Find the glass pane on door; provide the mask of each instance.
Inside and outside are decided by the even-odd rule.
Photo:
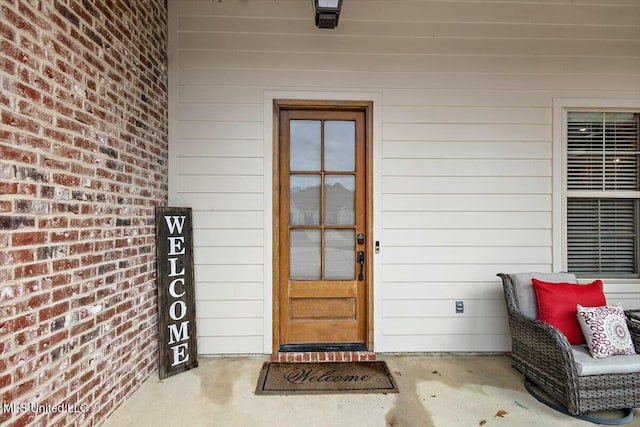
[[[330,280],[353,280],[355,277],[355,230],[333,229],[325,229],[325,263],[324,270],[325,279]]]
[[[290,225],[320,225],[321,195],[321,175],[290,175]]]
[[[321,237],[320,230],[290,230],[290,278],[296,280],[317,280],[321,279]]]
[[[303,281],[328,280],[355,280],[356,172],[356,141],[355,122],[346,120],[289,120],[289,197],[290,279]]]
[[[321,168],[321,121],[305,120],[292,120],[290,123],[290,171],[319,171]]]
[[[332,225],[355,225],[355,176],[351,175],[325,175],[325,224]]]
[[[324,166],[326,171],[355,171],[355,122],[351,121],[326,121],[324,127]]]

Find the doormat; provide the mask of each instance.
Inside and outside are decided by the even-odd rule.
[[[393,378],[387,367],[386,363],[382,361],[371,361],[367,362],[330,362],[308,363],[265,362],[262,368],[255,393],[259,395],[270,394],[290,395],[295,394],[332,394],[355,393],[398,393],[399,391]]]

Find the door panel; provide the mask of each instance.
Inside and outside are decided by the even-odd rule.
[[[279,282],[279,343],[281,348],[291,345],[312,344],[345,344],[364,347],[366,343],[367,319],[367,275],[364,266],[366,245],[364,241],[359,242],[357,236],[366,234],[366,132],[365,113],[361,111],[292,109],[280,111],[279,160],[279,245],[278,250]]]

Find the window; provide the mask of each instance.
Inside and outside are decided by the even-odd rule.
[[[640,148],[640,114],[620,112],[581,112],[567,113],[567,252],[568,270],[582,276],[637,277],[639,272],[638,259],[639,254],[638,223],[640,196],[639,170]]]

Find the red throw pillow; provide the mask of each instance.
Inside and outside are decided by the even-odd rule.
[[[577,318],[577,305],[579,304],[585,307],[594,307],[607,305],[603,290],[603,284],[601,280],[596,280],[590,284],[553,283],[545,282],[533,278],[532,282],[536,294],[538,306],[538,319],[554,326],[561,331],[572,345],[578,345],[586,343]]]

